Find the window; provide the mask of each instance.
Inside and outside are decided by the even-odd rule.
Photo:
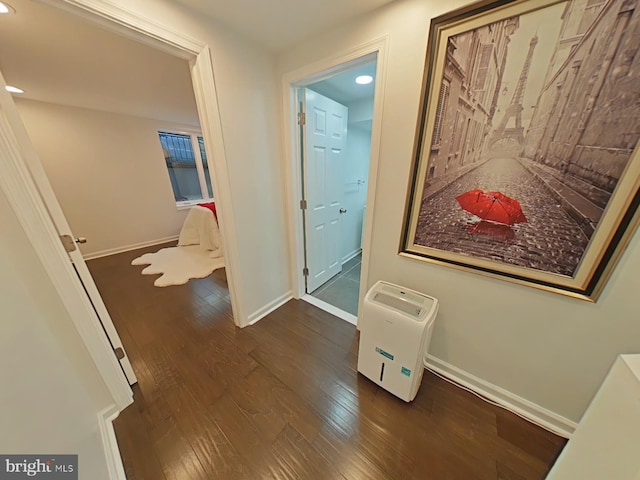
[[[158,132],[164,155],[166,165],[175,199],[178,204],[204,200],[213,200],[213,193],[203,137],[196,134],[190,134],[163,132]]]
[[[448,106],[450,83],[445,79],[443,79],[439,94],[438,102],[434,127],[432,135],[432,147],[436,147],[440,145],[441,141],[444,119],[446,114],[446,110]]]
[[[489,69],[490,61],[492,57],[493,49],[493,44],[486,44],[482,46],[480,57],[480,61],[478,66],[477,71],[474,88],[476,91],[480,91],[485,90],[485,85]]]

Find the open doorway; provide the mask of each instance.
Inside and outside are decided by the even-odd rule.
[[[3,71],[8,81],[24,88],[26,99],[15,98],[14,102],[26,130],[22,143],[23,153],[30,159],[29,167],[59,233],[72,229],[84,236],[85,228],[100,228],[112,214],[116,220],[134,220],[128,224],[108,227],[107,233],[131,233],[144,224],[150,229],[155,228],[147,221],[164,217],[158,210],[160,200],[149,191],[150,185],[161,185],[178,222],[182,214],[178,208],[161,142],[159,131],[172,131],[174,126],[181,135],[184,126],[200,129],[191,77],[192,71],[187,60],[122,37],[76,16],[47,5],[18,0],[13,2],[16,12],[3,26],[2,35],[8,36],[2,44]],[[135,376],[114,325],[72,236],[67,234],[71,244],[69,254],[75,270],[130,383],[134,383]],[[119,241],[116,250],[138,246],[149,241],[165,240],[154,233],[146,242]],[[131,78],[139,75],[146,79],[148,88],[137,91]],[[154,208],[150,215],[132,213],[145,204]],[[81,154],[69,155],[70,147],[79,147]],[[109,248],[98,249],[100,254],[117,253]],[[88,235],[91,243],[105,237]],[[151,90],[161,94],[153,99],[148,94]],[[143,130],[148,133],[143,139],[136,134]],[[129,56],[134,50],[140,54],[137,59]],[[128,72],[134,65],[138,70],[132,75]],[[92,44],[92,33],[100,37]],[[60,47],[64,43],[74,51]],[[155,71],[157,76],[143,76]],[[80,171],[90,176],[77,176]],[[203,189],[210,188],[205,180]],[[162,85],[155,84],[161,77]]]
[[[300,182],[303,231],[305,294],[302,298],[355,324],[358,312],[364,231],[366,212],[376,78],[377,62],[375,53],[344,66],[339,71],[314,82],[303,83],[297,91],[299,111]]]
[[[13,95],[13,99],[49,181],[73,232],[88,241],[78,246],[85,258],[94,258],[154,242],[168,241],[187,215],[177,203],[188,199],[207,198],[211,190],[206,183],[203,196],[195,163],[188,161],[187,145],[191,153],[200,153],[198,142],[202,136],[188,61],[97,26],[85,19],[43,3],[17,0],[13,2],[16,13],[2,22],[0,53],[2,57],[2,72],[7,82],[23,89],[23,93]],[[208,168],[203,168],[203,181],[208,179]],[[197,134],[191,143],[187,134]]]

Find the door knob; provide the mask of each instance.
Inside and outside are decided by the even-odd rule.
[[[347,210],[343,208],[340,208],[339,211],[340,214],[343,214],[347,212]]]
[[[79,237],[75,239],[75,242],[81,244],[87,243],[87,239],[84,237]]]

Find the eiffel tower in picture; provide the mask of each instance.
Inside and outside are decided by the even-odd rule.
[[[517,85],[512,98],[499,124],[491,136],[489,143],[489,149],[495,148],[498,143],[505,148],[521,147],[524,143],[524,131],[521,114],[523,110],[523,99],[533,54],[535,48],[538,42],[537,33],[530,41],[529,48]],[[516,126],[506,127],[512,118]]]

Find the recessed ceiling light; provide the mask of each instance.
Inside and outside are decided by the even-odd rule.
[[[8,92],[12,93],[16,93],[20,94],[25,92],[21,89],[14,86],[6,85],[5,88]]]
[[[373,77],[369,75],[362,75],[357,77],[356,77],[355,81],[357,84],[364,85],[371,83],[373,81]]]
[[[0,14],[10,14],[15,13],[15,9],[8,4],[4,3],[5,2],[0,2]]]

